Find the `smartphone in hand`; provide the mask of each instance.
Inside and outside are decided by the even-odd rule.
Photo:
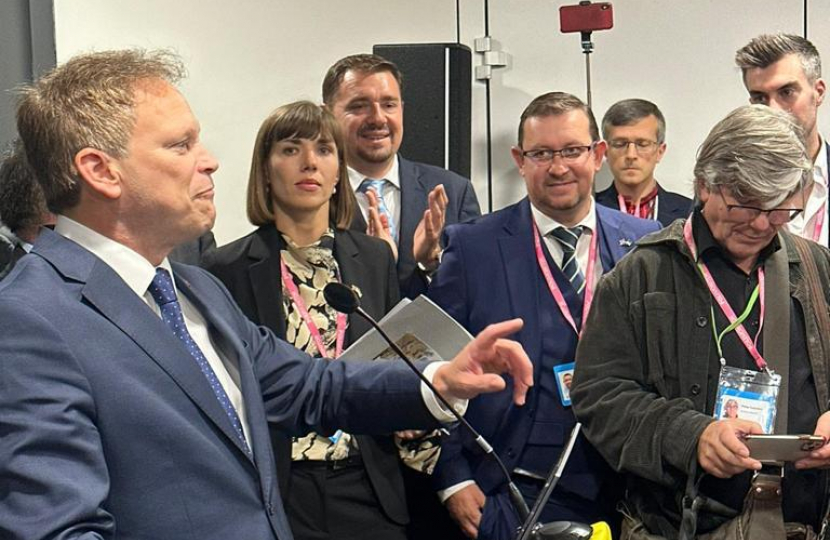
[[[824,437],[813,435],[788,435],[746,434],[743,438],[750,452],[750,457],[766,463],[781,462],[790,462],[809,457],[811,452],[825,445],[826,441]]]

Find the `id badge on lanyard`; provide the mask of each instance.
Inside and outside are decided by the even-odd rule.
[[[727,365],[722,365],[719,376],[718,389],[714,413],[716,419],[738,418],[744,420],[753,421],[760,425],[764,433],[772,435],[777,409],[776,405],[781,382],[781,376],[770,371],[766,372],[735,368]]]
[[[738,316],[729,304],[703,261],[696,264],[703,279],[717,304],[730,324],[720,334],[715,327],[714,307],[711,311],[711,321],[721,366],[718,381],[718,388],[713,417],[720,419],[738,418],[753,421],[760,425],[764,433],[772,435],[777,407],[777,400],[782,378],[770,369],[757,348],[757,341],[763,327],[765,282],[763,268],[758,269],[758,283],[742,313]],[[728,366],[724,358],[721,343],[724,336],[731,331],[736,333],[740,341],[755,361],[759,371]],[[743,326],[743,322],[748,316],[760,298],[760,322],[758,332],[753,340]],[[695,259],[697,259],[695,242],[692,233],[690,216],[684,227],[684,238]]]

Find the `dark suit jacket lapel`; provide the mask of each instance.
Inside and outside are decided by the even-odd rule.
[[[249,266],[248,273],[251,285],[253,291],[262,291],[262,294],[254,294],[259,323],[273,329],[278,337],[284,338],[286,333],[285,313],[283,307],[280,261],[280,252],[285,244],[278,230],[273,226],[264,226],[257,230],[251,242],[248,253]]]
[[[619,215],[612,210],[596,204],[596,214],[599,252],[604,273],[609,272],[616,264],[633,246],[636,238],[622,223]]]
[[[350,232],[339,230],[335,232],[334,253],[340,270],[342,283],[355,286],[362,291],[374,286],[371,282],[376,276],[372,270],[371,262],[365,260],[361,255],[359,248]],[[349,322],[346,334],[345,345],[352,343],[368,329],[368,324],[359,316],[355,314],[349,316]],[[362,307],[371,315],[377,318],[378,314],[375,306],[365,304],[371,302],[371,298],[365,298],[362,302]]]
[[[401,196],[399,238],[399,260],[398,267],[414,266],[413,247],[413,235],[427,205],[428,192],[414,163],[399,157],[399,176],[401,187]]]
[[[240,380],[240,389],[245,407],[251,441],[258,468],[262,471],[268,470],[272,467],[268,446],[267,430],[259,429],[265,425],[265,417],[260,386],[254,377],[252,367],[246,353],[245,344],[239,339],[238,334],[217,311],[216,306],[211,309],[194,290],[188,276],[188,270],[178,265],[174,265],[177,287],[193,304],[209,325],[212,341],[226,361],[236,364]],[[231,438],[241,451],[245,451],[228,420],[223,431]],[[222,409],[223,420],[227,420],[227,416]]]
[[[688,216],[692,210],[692,205],[679,197],[667,192],[658,183],[658,220],[662,223],[669,220],[672,216],[676,217],[682,215]]]
[[[501,262],[505,272],[512,317],[524,313],[538,313],[540,308],[539,303],[539,296],[541,289],[541,278],[537,263],[533,245],[532,228],[532,217],[529,200],[525,198],[515,206],[505,222],[504,234],[498,238]],[[541,351],[541,337],[538,321],[527,321],[521,332],[520,339],[529,357],[534,361],[539,359]],[[534,373],[538,375],[539,370],[535,368]]]
[[[82,291],[83,298],[93,306],[145,351],[147,355],[163,369],[193,401],[235,444],[240,445],[236,433],[200,368],[181,343],[162,321],[124,282],[110,267],[87,252],[87,256],[95,260]],[[201,313],[208,312],[202,307]]]

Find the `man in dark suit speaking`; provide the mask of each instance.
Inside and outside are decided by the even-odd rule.
[[[177,245],[193,240],[212,226],[215,217],[212,177],[218,163],[199,141],[199,125],[184,97],[172,86],[184,72],[178,61],[163,52],[119,51],[81,55],[60,66],[24,92],[17,114],[19,132],[50,209],[58,215],[55,231],[43,230],[33,249],[0,285],[0,521],[0,537],[7,539],[151,539],[155,540],[292,539],[278,493],[266,421],[293,433],[328,432],[336,425],[354,432],[387,432],[408,427],[432,427],[446,415],[410,372],[394,363],[356,363],[311,359],[247,320],[217,280],[198,268],[168,262],[167,255]],[[529,361],[517,344],[500,338],[519,329],[519,320],[489,328],[451,362],[424,369],[442,393],[454,399],[504,388],[504,380],[492,371],[508,371],[532,385]],[[524,386],[515,399],[524,400]]]
[[[368,208],[372,205],[388,219],[390,232],[398,247],[398,271],[402,295],[412,298],[426,291],[427,277],[438,267],[440,248],[439,240],[444,225],[465,221],[480,216],[480,209],[471,181],[452,172],[430,165],[409,161],[398,155],[403,136],[403,103],[401,95],[402,75],[395,64],[379,56],[371,54],[356,54],[341,59],[329,68],[322,85],[323,101],[336,116],[344,132],[349,176],[361,208],[361,213],[357,214],[353,227],[365,232]],[[375,192],[376,198],[366,192]]]

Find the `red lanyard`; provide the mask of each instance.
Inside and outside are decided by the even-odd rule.
[[[548,287],[563,316],[577,335],[581,336],[581,330],[577,328],[569,307],[554,279],[544,254],[538,229],[534,221],[533,227],[535,248],[537,261]],[[586,270],[581,329],[585,325],[592,301],[593,293],[593,278],[597,255],[597,231],[592,231],[587,272]]]
[[[336,320],[336,339],[335,348],[332,355],[332,351],[327,350],[323,342],[322,337],[318,328],[310,316],[306,306],[292,277],[281,257],[280,264],[283,283],[290,295],[292,300],[306,325],[316,346],[322,357],[332,358],[336,358],[340,356],[343,350],[346,324],[346,315],[342,313],[337,313]]]
[[[657,195],[650,201],[646,204],[651,204],[653,200],[653,206],[651,212],[652,218],[646,218],[640,215],[640,202],[637,203],[634,210],[633,216],[644,219],[650,219],[657,220],[658,211],[659,195]],[[623,213],[628,213],[627,205],[624,197],[622,194],[618,194],[618,200],[619,210]]]
[[[735,327],[735,331],[741,342],[753,358],[759,370],[763,371],[767,369],[767,364],[757,349],[757,340],[761,333],[765,314],[765,276],[763,267],[758,267],[758,281],[760,301],[760,319],[759,328],[754,340],[750,337],[742,323]],[[705,263],[698,261],[697,265],[710,292],[723,313],[732,325],[738,318],[714,280]],[[691,225],[692,219],[690,215],[684,226],[684,238],[694,258],[697,262],[697,253]]]

